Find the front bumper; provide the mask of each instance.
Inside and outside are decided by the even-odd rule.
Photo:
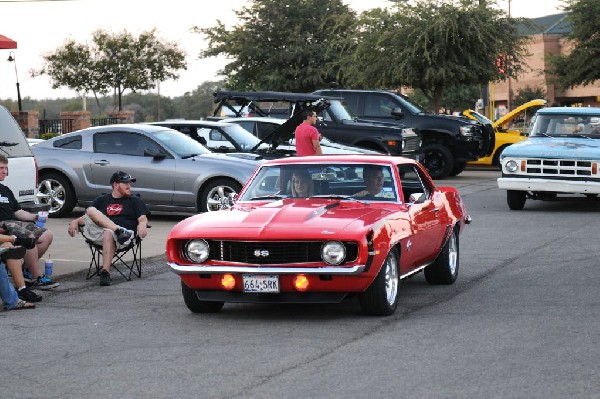
[[[363,272],[367,266],[363,265],[358,265],[350,267],[292,267],[264,266],[258,267],[231,265],[232,266],[210,265],[181,265],[170,262],[168,264],[171,270],[178,275],[191,274],[214,274],[235,273],[258,274],[267,274],[288,275],[292,274],[325,275],[331,275],[346,276],[357,275]]]
[[[502,177],[497,179],[499,189],[521,191],[544,192],[572,193],[591,194],[600,194],[600,183],[591,181],[578,181],[560,180],[537,178],[520,178]]]

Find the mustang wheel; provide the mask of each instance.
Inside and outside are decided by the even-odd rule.
[[[526,191],[507,190],[507,201],[508,205],[511,210],[523,210],[526,200]]]
[[[359,296],[359,301],[362,309],[365,314],[379,316],[387,316],[393,314],[397,308],[399,287],[399,277],[398,254],[396,249],[392,249],[388,255],[378,274],[375,279],[367,290]]]
[[[425,268],[424,273],[426,281],[431,284],[443,284],[448,285],[454,283],[458,275],[459,265],[459,242],[457,230],[453,230],[448,240],[445,244],[441,252],[432,264]]]
[[[241,185],[234,180],[230,179],[217,179],[209,184],[204,188],[202,189],[199,200],[200,207],[198,211],[201,212],[211,212],[229,208],[229,194],[233,193],[237,193],[242,189]]]
[[[182,288],[182,294],[186,305],[191,312],[196,313],[216,313],[220,311],[224,305],[224,302],[200,301],[197,296],[194,290],[190,289],[182,280],[181,284]]]
[[[49,215],[55,217],[62,217],[68,215],[73,209],[75,205],[75,195],[67,178],[60,174],[56,173],[48,173],[41,176],[38,191],[37,198],[40,203],[50,205]]]
[[[442,179],[448,177],[452,172],[454,165],[454,160],[451,152],[441,144],[428,144],[422,150],[424,157],[423,164],[433,179]]]

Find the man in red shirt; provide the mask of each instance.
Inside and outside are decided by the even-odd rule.
[[[304,120],[295,130],[296,150],[296,155],[299,156],[322,155],[322,152],[320,144],[320,140],[321,136],[317,129],[313,126],[317,123],[317,113],[308,108],[302,111],[302,115]]]

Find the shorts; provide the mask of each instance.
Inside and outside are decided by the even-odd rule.
[[[5,231],[7,235],[13,235],[25,238],[30,237],[34,237],[37,241],[43,233],[48,229],[39,227],[33,222],[27,222],[16,220],[7,220],[2,222],[2,226]]]
[[[93,222],[91,218],[87,215],[83,215],[84,219],[84,224],[82,232],[83,236],[90,241],[95,244],[99,246],[103,246],[103,238],[104,230],[108,230],[112,232],[113,239],[116,245],[116,249],[120,249],[126,247],[130,244],[130,240],[122,244],[118,244],[117,238],[115,232],[104,228],[100,226]]]

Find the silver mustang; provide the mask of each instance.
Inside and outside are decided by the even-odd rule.
[[[229,205],[228,195],[239,191],[260,163],[259,157],[251,154],[215,154],[183,133],[164,127],[135,124],[120,124],[85,129],[56,137],[32,146],[39,170],[38,200],[50,205],[50,215],[58,217],[69,214],[76,205],[87,206],[97,196],[111,191],[110,178],[113,173],[120,170],[128,172],[137,180],[132,187],[133,193],[141,196],[150,209],[156,211],[189,212],[202,212],[218,210]]]

